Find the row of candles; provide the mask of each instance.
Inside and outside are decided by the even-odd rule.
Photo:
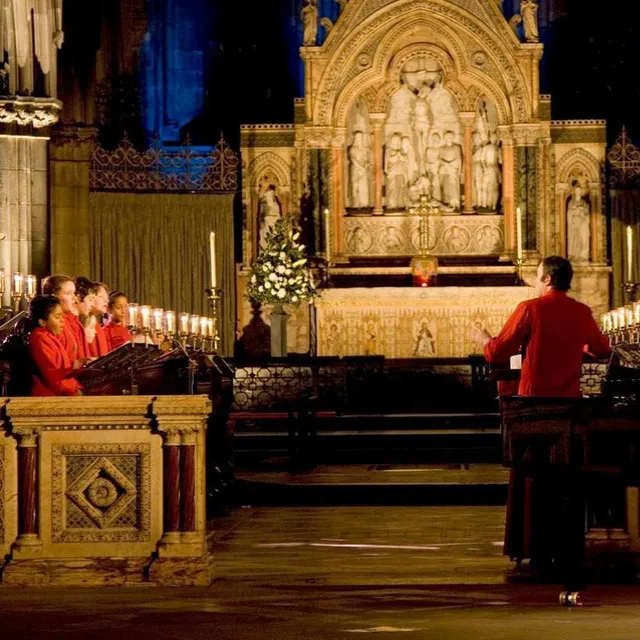
[[[31,274],[26,275],[16,272],[11,275],[11,295],[13,299],[19,301],[23,296],[28,300],[33,299],[37,294],[37,289],[38,281],[36,276]],[[0,268],[0,295],[5,293],[6,287],[5,271],[4,268]]]
[[[216,323],[215,318],[199,316],[195,314],[181,313],[177,315],[175,311],[170,310],[166,311],[160,308],[153,308],[148,305],[139,305],[135,303],[129,303],[127,311],[127,322],[130,332],[141,332],[150,335],[172,337],[176,336],[218,340]]]
[[[615,309],[603,314],[601,320],[601,326],[603,333],[611,338],[613,343],[622,342],[636,342],[640,341],[640,301]]]

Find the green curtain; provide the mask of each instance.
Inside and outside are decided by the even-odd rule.
[[[233,194],[183,194],[92,192],[90,196],[91,238],[91,277],[104,282],[113,290],[122,290],[131,301],[172,310],[210,316],[210,309],[205,290],[210,284],[210,231],[216,232],[216,263],[218,288],[224,291],[221,306],[221,351],[226,356],[233,352],[235,320],[235,294],[233,216]]]

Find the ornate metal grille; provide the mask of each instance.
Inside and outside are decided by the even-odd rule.
[[[126,136],[114,151],[108,151],[98,144],[91,157],[90,188],[95,191],[153,191],[213,193],[236,193],[238,186],[239,158],[222,137],[212,151],[204,153],[193,149],[188,141],[177,151],[168,151],[155,142],[147,151],[139,152],[135,148]]]
[[[612,188],[633,187],[640,188],[640,149],[634,145],[627,135],[626,128],[623,127],[616,143],[612,146],[607,155],[610,168],[610,184]]]

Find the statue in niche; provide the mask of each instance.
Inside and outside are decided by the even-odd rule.
[[[281,208],[279,200],[276,194],[276,185],[270,184],[260,197],[259,208],[259,248],[263,250],[266,246],[266,237],[268,232],[281,217]]]
[[[413,128],[416,139],[420,173],[424,172],[424,156],[429,142],[430,122],[429,113],[430,109],[428,101],[428,97],[431,89],[428,85],[423,85],[420,89],[414,104],[413,117]]]
[[[402,148],[402,140],[399,134],[394,134],[388,144],[385,155],[386,206],[389,208],[401,208],[406,206],[407,181],[408,173],[408,158]]]
[[[496,211],[499,198],[501,178],[502,178],[501,169],[502,159],[497,137],[496,133],[491,133],[488,142],[482,149],[483,184],[482,191],[483,199],[479,205],[491,211]]]
[[[447,131],[444,136],[444,144],[441,149],[440,154],[440,179],[442,194],[442,201],[452,210],[460,210],[461,191],[460,186],[462,164],[462,153],[460,145],[455,142],[454,132]]]
[[[526,42],[539,42],[538,19],[538,3],[534,0],[521,0],[520,7],[520,15],[521,15],[525,38]]]
[[[436,353],[436,348],[435,339],[429,328],[427,321],[423,320],[420,324],[419,328],[415,337],[415,345],[413,355],[415,357],[433,357]]]
[[[318,22],[318,15],[317,0],[307,0],[301,11],[301,17],[303,25],[303,46],[315,46],[317,42]]]
[[[409,136],[402,136],[402,150],[407,159],[407,175],[408,183],[413,182],[419,174],[416,159],[416,155],[410,140]]]
[[[437,72],[428,76],[433,76],[431,89],[428,95],[428,100],[432,117],[432,128],[442,131],[453,130],[454,137],[458,133],[459,129],[458,111],[452,95],[443,85],[443,80],[442,71]]]
[[[482,100],[477,109],[474,129],[474,133],[479,135],[479,143],[483,145],[490,141],[489,140],[489,121],[486,103]]]
[[[472,201],[475,206],[481,207],[485,199],[484,190],[484,183],[483,150],[484,146],[482,142],[481,133],[477,130],[472,133],[472,157],[471,161],[472,171]]]
[[[354,208],[365,208],[370,206],[370,198],[369,179],[370,167],[369,150],[363,132],[357,131],[354,135],[354,140],[348,151],[349,169],[349,194],[350,206]]]
[[[567,209],[567,230],[568,242],[567,251],[569,259],[576,262],[588,262],[590,251],[590,205],[584,198],[584,191],[582,186],[577,180],[573,182],[572,195],[568,202]]]
[[[431,183],[431,198],[439,202],[442,200],[440,176],[441,166],[441,160],[440,156],[442,147],[442,142],[440,136],[437,132],[432,132],[430,142],[426,150],[426,171]]]

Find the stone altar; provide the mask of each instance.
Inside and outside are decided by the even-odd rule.
[[[495,335],[515,308],[521,301],[534,297],[534,289],[530,287],[485,287],[479,289],[471,287],[419,288],[382,288],[329,289],[316,301],[318,334],[318,356],[383,355],[390,358],[431,357],[465,357],[478,350],[469,338],[470,329],[478,322]]]

